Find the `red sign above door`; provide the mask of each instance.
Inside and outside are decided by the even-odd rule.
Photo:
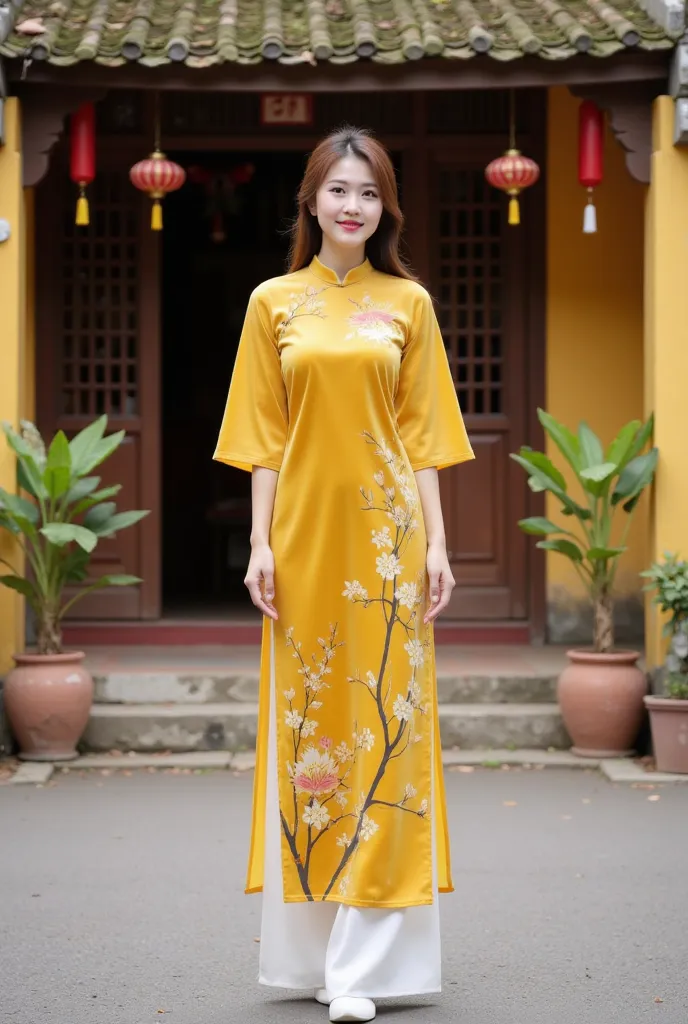
[[[313,110],[312,95],[307,93],[270,93],[261,95],[261,124],[266,126],[281,125],[310,126],[313,121]]]

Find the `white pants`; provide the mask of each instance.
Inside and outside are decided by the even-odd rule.
[[[278,794],[274,664],[273,650],[272,665],[266,806],[265,851],[259,978],[260,984],[291,989],[326,988],[330,998],[345,996],[380,998],[435,993],[441,991],[441,956],[435,844],[433,823],[433,904],[392,910],[354,907],[330,902],[284,903]]]

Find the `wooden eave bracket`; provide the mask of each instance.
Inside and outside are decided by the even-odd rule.
[[[643,184],[649,184],[650,178],[652,143],[652,105],[654,98],[666,89],[661,83],[645,83],[640,82],[623,85],[593,86],[570,89],[573,95],[594,101],[607,115],[609,125],[617,141],[625,152],[626,167],[632,178]]]
[[[66,118],[85,102],[96,102],[104,97],[106,89],[67,88],[55,87],[50,89],[26,86],[20,92],[23,121],[23,185],[28,188],[38,184],[48,170],[51,152],[65,130]]]

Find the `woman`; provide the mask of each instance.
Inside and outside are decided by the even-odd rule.
[[[448,603],[454,583],[447,557],[437,470],[472,458],[431,299],[404,266],[397,251],[402,222],[392,165],[384,148],[365,131],[345,127],[323,140],[311,154],[300,190],[289,274],[261,284],[251,295],[214,458],[252,472],[252,552],[245,582],[264,619],[252,839],[247,892],[264,891],[259,982],[278,987],[315,989],[315,999],[329,1005],[329,1021],[373,1020],[376,999],[440,991],[438,891],[452,891],[437,714],[432,622]]]

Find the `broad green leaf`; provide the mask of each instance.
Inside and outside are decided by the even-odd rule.
[[[15,536],[22,532],[20,527],[14,518],[12,517],[6,512],[0,508],[0,528],[6,529]]]
[[[29,580],[23,577],[12,575],[0,576],[0,584],[1,584],[21,594],[30,602],[31,606],[35,609],[38,601],[38,596],[34,584]]]
[[[44,482],[50,497],[54,500],[59,499],[69,490],[72,470],[72,461],[68,442],[65,433],[60,430],[55,435],[49,448],[47,461],[43,476]]]
[[[579,426],[578,433],[581,456],[581,469],[591,468],[604,462],[604,455],[601,441],[587,423],[581,422]]]
[[[87,457],[84,458],[84,472],[88,473],[108,458],[121,444],[125,436],[125,431],[122,430],[103,439],[92,447]]]
[[[617,471],[617,464],[610,462],[604,462],[602,463],[580,471],[580,477],[585,480],[599,483],[605,481]]]
[[[635,498],[640,495],[643,489],[651,483],[656,469],[658,458],[658,449],[653,448],[650,452],[637,456],[626,465],[617,482],[612,495],[612,504],[616,505],[620,502]]]
[[[528,484],[533,492],[548,490],[560,500],[567,514],[574,515],[580,519],[585,520],[590,518],[591,513],[582,507],[565,493],[551,477],[523,457],[512,453],[510,457],[520,465],[530,474]]]
[[[546,535],[553,533],[565,532],[563,529],[545,517],[529,517],[518,521],[518,526],[525,532],[532,535]]]
[[[609,547],[611,548],[596,547],[590,548],[587,553],[587,557],[590,561],[605,560],[616,557],[628,550],[626,545],[621,547]]]
[[[69,443],[74,474],[79,477],[85,476],[89,471],[87,467],[91,451],[102,440],[107,424],[107,416],[104,415],[95,420],[71,439]]]
[[[654,414],[651,414],[647,421],[641,426],[627,454],[626,461],[628,463],[641,453],[652,437],[654,429]]]
[[[565,426],[557,421],[553,416],[541,409],[537,409],[538,418],[546,432],[559,449],[568,462],[577,473],[580,468],[580,446],[578,438]]]
[[[580,477],[585,489],[594,495],[599,496],[606,492],[609,482],[616,472],[618,468],[615,463],[605,462],[580,471]]]
[[[617,464],[620,471],[628,459],[632,444],[642,424],[639,420],[633,420],[622,427],[617,436],[609,446],[606,455],[606,461]]]
[[[141,578],[136,576],[123,574],[114,574],[103,577],[98,582],[105,586],[131,586],[142,582]]]
[[[536,546],[541,549],[555,551],[565,555],[575,562],[582,562],[583,555],[579,547],[571,541],[564,538],[557,538],[557,539],[538,542]]]
[[[84,526],[96,533],[100,532],[101,528],[111,520],[116,511],[116,504],[113,502],[105,502],[96,505],[89,510],[84,518]]]
[[[37,500],[41,497],[47,497],[47,493],[42,478],[41,473],[36,463],[31,460],[32,464],[26,459],[17,459],[17,483],[19,487],[29,493]]]
[[[68,523],[50,523],[43,527],[40,531],[51,544],[62,547],[71,542],[75,542],[85,551],[90,552],[95,548],[98,539],[95,533],[79,525]]]
[[[566,493],[559,483],[560,473],[556,479],[552,475],[529,459],[527,455],[515,454],[511,454],[511,458],[525,469],[528,474],[533,477],[546,489],[551,491],[558,496]]]
[[[101,526],[94,531],[101,537],[110,537],[120,530],[124,529],[138,522],[149,514],[149,510],[133,510],[115,514]]]
[[[79,503],[72,509],[71,514],[73,518],[88,510],[101,502],[111,497],[115,496],[121,491],[122,485],[113,485],[113,486],[101,489]]]
[[[520,456],[531,465],[537,468],[551,478],[562,491],[566,492],[567,488],[565,479],[561,473],[553,464],[549,457],[542,453],[525,447],[520,450]]]
[[[67,501],[71,504],[80,501],[93,493],[100,483],[100,477],[94,476],[92,477],[85,477],[76,480],[72,487],[68,490]]]
[[[36,524],[39,519],[39,511],[35,504],[17,495],[12,494],[0,487],[0,508],[6,509],[11,515],[28,520],[31,524]]]
[[[4,423],[3,428],[8,442],[18,459],[17,473],[20,486],[37,498],[47,496],[40,468],[32,448],[8,423]]]

